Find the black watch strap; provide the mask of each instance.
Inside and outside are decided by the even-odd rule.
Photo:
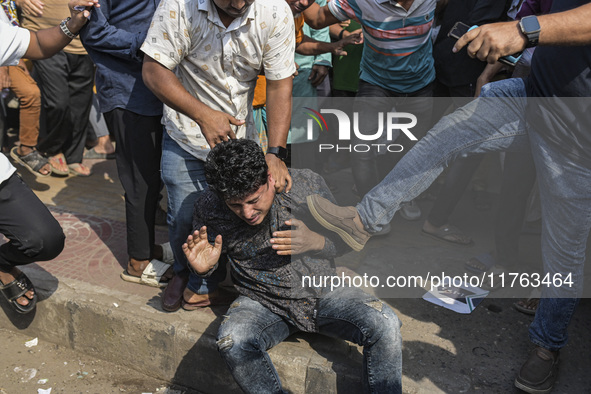
[[[539,37],[541,29],[538,19],[535,15],[531,15],[523,18],[519,21],[519,27],[521,31],[526,37],[528,41],[527,47],[534,47],[538,45]]]
[[[276,156],[283,161],[287,160],[288,155],[288,151],[286,148],[278,146],[279,147],[269,147],[267,150],[267,154],[272,154]]]

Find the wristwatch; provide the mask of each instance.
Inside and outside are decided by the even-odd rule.
[[[288,155],[288,150],[283,147],[280,146],[276,147],[269,147],[267,150],[267,154],[272,154],[278,157],[280,160],[284,161],[287,159]]]
[[[71,17],[67,17],[67,18],[61,21],[60,25],[59,25],[62,31],[68,38],[73,39],[79,34],[77,33],[75,34],[71,32],[67,26],[67,22],[71,20]]]
[[[538,45],[539,37],[541,28],[538,19],[535,15],[530,15],[532,16],[527,16],[523,18],[519,22],[519,27],[521,31],[527,38],[528,42],[527,47],[533,47]]]

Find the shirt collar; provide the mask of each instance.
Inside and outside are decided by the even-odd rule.
[[[212,0],[198,0],[198,10],[200,11],[207,12],[209,20],[215,24],[228,30],[233,30],[237,28],[246,24],[250,20],[254,20],[255,16],[255,12],[254,8],[256,1],[250,6],[245,14],[241,17],[233,20],[227,29],[223,24],[220,19],[216,8]]]

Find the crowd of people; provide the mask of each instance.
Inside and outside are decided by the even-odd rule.
[[[495,252],[469,260],[465,268],[476,273],[498,272],[518,260],[518,236],[526,214],[526,202],[537,178],[541,202],[543,273],[573,273],[574,287],[545,286],[539,299],[518,302],[518,310],[536,315],[529,331],[534,347],[515,379],[515,387],[530,393],[550,393],[557,376],[560,349],[567,344],[567,329],[581,294],[586,241],[591,226],[590,181],[591,166],[588,107],[584,99],[591,91],[588,75],[591,64],[591,4],[583,0],[439,0],[353,1],[273,0],[135,0],[100,2],[96,0],[0,0],[0,88],[13,90],[20,102],[19,144],[9,151],[14,161],[37,176],[92,175],[83,158],[94,115],[108,128],[88,157],[109,158],[113,151],[125,196],[128,262],[120,277],[125,281],[163,288],[161,309],[171,312],[233,302],[219,286],[229,272],[238,294],[218,331],[217,348],[239,386],[246,392],[284,392],[266,351],[298,330],[346,339],[363,346],[362,380],[365,392],[402,393],[402,340],[398,317],[386,303],[355,288],[302,287],[301,278],[335,276],[335,257],[363,249],[371,237],[387,234],[396,211],[409,221],[423,217],[417,198],[449,167],[421,232],[447,243],[470,245],[473,239],[448,220],[486,153],[505,152],[500,214],[495,229]],[[16,266],[54,258],[63,250],[64,236],[59,224],[20,178],[7,158],[0,154],[1,194],[10,196],[0,202],[0,230],[10,241],[0,246],[0,291],[19,314],[34,310],[37,297],[33,284]],[[317,146],[332,137],[292,127],[292,97],[305,97],[312,108],[328,96],[349,97],[367,134],[354,132],[349,142],[363,144],[374,129],[400,149],[395,153],[373,149],[347,155],[320,155]],[[351,167],[354,188],[361,200],[356,207],[340,207],[320,174],[335,168]],[[412,131],[382,133],[382,114],[392,110],[413,115]],[[154,229],[162,189],[166,188],[169,244],[155,244]],[[446,116],[434,110],[434,97],[452,97]],[[456,38],[447,34],[458,21],[473,28]],[[517,63],[507,66],[506,56],[521,54]]]

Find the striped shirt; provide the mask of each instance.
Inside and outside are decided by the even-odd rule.
[[[415,0],[408,11],[393,0],[331,0],[328,4],[329,10],[339,20],[354,19],[362,25],[364,36],[364,50],[360,68],[360,79],[383,88],[400,93],[412,93],[423,88],[435,79],[435,74],[430,33],[433,23],[436,0]]]

